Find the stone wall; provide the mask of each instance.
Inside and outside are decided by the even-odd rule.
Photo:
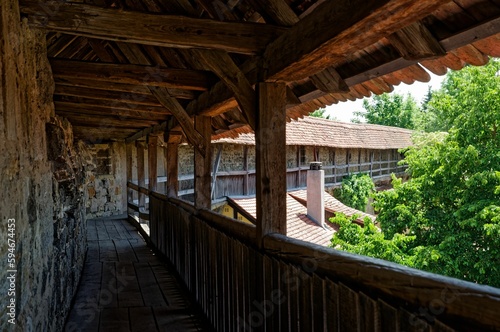
[[[86,212],[87,218],[108,217],[106,216],[120,215],[126,212],[126,181],[126,150],[124,142],[115,142],[107,144],[96,144],[89,147],[88,152],[84,157],[86,164],[85,184]]]
[[[86,248],[83,186],[85,166],[79,157],[85,150],[85,144],[74,145],[71,127],[69,123],[55,117],[52,100],[54,86],[50,68],[46,55],[45,35],[40,32],[29,30],[25,22],[20,23],[18,0],[2,0],[0,4],[0,184],[0,256],[2,260],[0,274],[0,331],[61,331],[80,277]],[[16,325],[9,322],[10,303],[15,303]],[[17,272],[7,272],[7,261],[9,254],[15,253],[15,262],[8,268]],[[15,236],[15,246],[9,247],[8,234]]]

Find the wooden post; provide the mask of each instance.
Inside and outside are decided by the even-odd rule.
[[[296,186],[294,187],[299,188],[300,186],[300,157],[301,159],[300,150],[300,146],[297,146],[296,155],[296,165],[297,169],[296,182]]]
[[[370,177],[373,178],[373,166],[374,152],[372,152],[374,151],[370,152]]]
[[[286,85],[282,83],[258,83],[258,107],[257,122],[255,134],[256,146],[256,182],[257,222],[257,238],[262,239],[266,234],[273,233],[286,234],[286,150]]]
[[[211,193],[211,198],[214,199],[216,186],[217,174],[220,163],[222,153],[223,145],[219,143],[217,153],[214,163],[213,170],[212,182]]]
[[[249,193],[248,183],[249,179],[248,162],[248,145],[246,145],[245,144],[243,154],[244,152],[244,159],[243,168],[245,172],[243,180],[243,195],[248,195]]]
[[[173,197],[177,198],[179,189],[178,176],[178,148],[181,136],[178,140],[169,140],[167,143],[166,154],[167,174],[167,178],[166,193],[168,197]]]
[[[157,191],[157,187],[158,179],[157,175],[158,169],[158,165],[157,161],[158,159],[157,155],[158,147],[158,136],[154,135],[148,135],[148,189],[151,191]]]
[[[140,187],[144,187],[145,185],[145,175],[144,154],[145,146],[144,142],[137,141],[136,143],[137,153],[137,168],[138,186]],[[139,208],[145,208],[145,195],[139,191],[138,195],[139,199]]]
[[[358,149],[358,173],[361,173],[361,149],[362,148]]]
[[[132,149],[133,147],[131,143],[127,143],[129,144],[126,144],[126,180],[128,185],[128,182],[133,180],[133,176]],[[127,187],[127,203],[133,203],[133,191],[132,189]]]
[[[346,154],[347,170],[347,174],[349,177],[350,173],[350,153],[348,148]]]
[[[195,169],[195,176],[194,180],[195,184],[195,208],[204,208],[211,209],[211,189],[210,191],[211,183],[211,135],[212,131],[211,126],[211,118],[207,116],[195,116],[195,130],[200,133],[203,138],[206,147],[204,156],[198,149],[195,149],[194,155]]]

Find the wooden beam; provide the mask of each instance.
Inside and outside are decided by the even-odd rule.
[[[203,61],[204,65],[214,72],[227,86],[233,92],[245,118],[252,129],[255,130],[256,97],[254,89],[247,79],[242,71],[238,67],[227,53],[222,51],[206,50],[193,50],[192,52],[200,59]]]
[[[210,117],[204,116],[195,116],[195,129],[202,135],[205,148],[205,153],[203,154],[196,148],[194,154],[195,172],[195,176],[194,180],[195,184],[195,207],[199,209],[200,208],[211,209],[211,156],[211,135],[212,131],[211,126],[211,121]]]
[[[20,7],[22,15],[27,17],[30,26],[69,34],[92,37],[93,38],[167,47],[222,49],[226,51],[245,54],[256,54],[261,53],[269,42],[283,33],[286,29],[269,25],[246,22],[223,22],[207,19],[192,18],[184,16],[153,14],[111,9],[106,9],[94,6],[56,1],[47,1],[41,2],[29,1],[21,1]]]
[[[153,106],[157,107],[162,106],[150,93],[149,95],[145,94],[121,93],[119,92],[109,91],[97,89],[76,87],[72,86],[56,85],[54,93],[56,95],[61,95],[78,97],[102,100],[115,101],[139,105]]]
[[[442,56],[446,54],[446,52],[436,39],[423,23],[419,22],[415,22],[395,32],[387,37],[391,43],[398,51],[404,59],[411,60],[419,60],[430,59]]]
[[[141,85],[134,85],[130,84],[109,82],[92,80],[93,79],[82,79],[71,77],[55,77],[56,88],[62,86],[73,87],[77,87],[85,89],[104,90],[108,91],[119,92],[127,96],[127,94],[137,95],[152,96],[147,86]],[[167,88],[169,94],[173,97],[181,99],[193,99],[198,95],[192,90],[171,88]]]
[[[114,119],[107,116],[101,116],[101,117],[94,115],[91,117],[77,113],[65,112],[64,111],[60,113],[69,120],[73,125],[79,125],[94,126],[102,128],[134,128],[138,129],[153,126],[159,123],[158,121],[148,120],[139,120],[135,119],[127,120]]]
[[[103,110],[106,112],[106,110],[123,110],[127,112],[131,112],[135,111],[140,112],[146,112],[164,115],[167,114],[172,114],[162,106],[158,107],[133,104],[124,102],[110,101],[93,99],[77,97],[55,95],[54,100],[55,104],[60,105],[66,105],[63,107],[71,107],[72,110],[78,110],[84,112],[88,109]]]
[[[97,118],[104,117],[116,120],[130,120],[134,119],[140,121],[144,120],[159,121],[166,121],[170,115],[169,113],[156,113],[145,111],[112,109],[106,108],[101,108],[93,106],[89,107],[85,105],[67,103],[55,102],[56,113],[63,116],[67,115],[84,116],[91,117],[96,116]]]
[[[158,135],[149,135],[147,140],[148,146],[148,189],[151,191],[157,191],[158,177]]]
[[[168,197],[178,197],[179,188],[178,175],[178,148],[180,141],[181,136],[177,136],[179,140],[170,140],[167,142],[166,155],[167,161],[166,159],[167,169],[167,184],[166,193]]]
[[[289,4],[284,0],[246,0],[250,2],[265,19],[268,23],[270,21],[282,26],[292,26],[297,23],[300,19],[291,8]]]
[[[329,67],[310,77],[311,80],[316,87],[322,91],[328,93],[337,93],[348,92],[349,88],[346,83],[337,71],[333,67]]]
[[[50,59],[54,78],[87,79],[105,82],[152,86],[203,91],[209,88],[212,77],[206,72],[193,70],[166,68],[126,64],[115,64],[91,62],[72,60],[64,60],[53,58]]]
[[[138,186],[141,187],[145,187],[145,159],[144,161],[145,153],[145,143],[143,142],[137,141],[136,143],[137,159],[137,174]],[[138,201],[139,208],[145,208],[145,195],[141,192],[139,190],[139,203]]]
[[[184,133],[189,143],[203,155],[207,152],[205,151],[206,147],[202,135],[195,130],[193,122],[180,103],[170,95],[167,89],[160,87],[156,87],[150,86],[149,89],[153,96],[157,99],[159,103],[172,113],[178,122]],[[151,64],[142,51],[135,45],[120,43],[118,46],[130,63],[133,62],[143,65],[149,65]]]
[[[193,125],[193,121],[186,112],[176,99],[169,96],[165,89],[154,87],[149,88],[153,94],[164,107],[168,109],[177,120],[185,135],[189,143],[194,146],[196,150],[204,156],[206,155],[207,146],[202,134],[197,131]]]
[[[255,134],[256,146],[256,186],[257,216],[257,235],[259,242],[266,234],[273,233],[286,234],[287,215],[286,210],[286,87],[284,83],[258,83],[258,93],[259,107]]]
[[[418,1],[408,0],[341,0],[339,1],[327,1],[316,8],[314,12],[304,18],[290,29],[268,45],[264,54],[262,67],[268,69],[267,80],[297,81],[317,73],[327,67],[334,66],[344,60],[346,56],[364,48],[430,13],[449,0]]]

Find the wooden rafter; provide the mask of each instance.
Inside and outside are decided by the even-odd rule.
[[[130,95],[152,96],[147,86],[101,81],[97,81],[89,79],[82,79],[71,77],[55,77],[56,89],[56,93],[62,89],[68,89],[66,87],[82,88],[84,90],[88,89],[109,91],[122,93],[125,100]],[[168,90],[170,95],[176,98],[192,100],[196,97],[196,93],[192,90],[169,88]]]
[[[31,26],[71,34],[107,40],[124,41],[134,43],[167,47],[201,48],[220,49],[230,52],[249,54],[256,54],[262,52],[268,43],[284,32],[284,28],[267,25],[242,22],[221,22],[213,20],[192,18],[181,16],[152,14],[103,8],[76,3],[68,3],[57,1],[48,1],[43,3],[36,1],[21,1],[21,12],[28,17],[28,21]]]
[[[274,80],[294,81],[306,78],[328,67],[333,66],[344,60],[345,56],[368,46],[383,37],[400,29],[430,12],[450,0],[417,1],[409,0],[343,0],[339,1],[327,1],[316,8],[314,12],[307,16],[269,45],[264,53],[263,68],[268,68],[267,79]]]
[[[202,91],[207,89],[210,83],[211,78],[209,73],[201,71],[180,69],[162,68],[158,66],[148,66],[125,64],[115,64],[56,59],[52,58],[50,62],[53,69],[53,74],[55,78],[84,79],[90,79],[98,81],[139,85],[154,86]]]
[[[234,94],[239,105],[247,122],[254,131],[255,129],[256,99],[255,91],[241,70],[237,66],[226,52],[209,50],[193,50],[194,54],[198,56],[204,63],[210,69],[221,79]]]
[[[415,22],[399,30],[388,36],[388,38],[391,43],[399,52],[404,59],[411,60],[419,60],[430,59],[445,55],[446,52],[436,39],[423,23],[419,22]]]
[[[190,144],[194,146],[197,151],[202,155],[205,156],[207,147],[203,137],[195,128],[192,120],[179,102],[169,94],[168,90],[161,87],[149,86],[149,89],[153,96],[157,99],[159,103],[172,113],[178,122]],[[119,47],[127,59],[131,62],[138,63],[142,65],[152,65],[148,59],[140,50],[137,45],[129,44],[120,44]]]

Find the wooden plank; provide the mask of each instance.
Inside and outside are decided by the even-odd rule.
[[[131,128],[136,130],[141,128],[148,127],[158,124],[158,121],[152,120],[139,120],[131,118],[127,120],[123,120],[110,118],[105,116],[92,115],[92,117],[86,116],[84,114],[66,111],[61,111],[57,113],[62,115],[61,116],[65,117],[75,126],[79,126],[100,127],[113,129],[120,128]]]
[[[65,60],[53,58],[50,61],[54,77],[57,78],[65,78],[88,79],[105,82],[130,84],[169,88],[184,89],[202,91],[206,90],[209,86],[211,78],[207,72],[193,70],[179,69],[127,64],[116,64],[89,62],[74,60]]]
[[[148,189],[151,191],[157,191],[158,179],[157,172],[158,174],[158,136],[154,135],[149,135],[148,138]]]
[[[121,83],[108,82],[98,81],[90,79],[83,79],[71,77],[54,78],[56,86],[78,87],[86,89],[90,89],[110,91],[119,92],[125,95],[128,94],[132,94],[142,96],[152,96],[147,86]],[[173,88],[168,88],[169,93],[172,97],[182,99],[193,99],[196,97],[196,93],[192,90],[179,89]]]
[[[315,331],[327,331],[326,321],[333,313],[327,312],[326,307],[326,289],[324,285],[324,280],[317,275],[313,273],[312,280],[312,321],[313,325],[312,329]]]
[[[375,330],[380,330],[380,317],[377,302],[368,296],[363,293],[359,293],[359,298],[360,320],[360,331],[365,331],[367,332]],[[407,328],[402,330],[407,331]]]
[[[397,309],[391,306],[385,302],[379,299],[378,302],[380,321],[381,331],[400,331],[399,317]]]
[[[101,331],[129,331],[129,323],[128,308],[105,308],[101,310],[99,329]]]
[[[339,308],[340,328],[341,331],[358,331],[360,326],[360,322],[359,299],[358,294],[343,284],[339,284],[339,303],[341,303]],[[390,330],[393,331],[398,331],[396,330]]]
[[[167,306],[161,290],[158,285],[155,278],[154,274],[151,269],[150,265],[146,263],[139,262],[134,264],[140,288],[141,293],[144,301],[145,306]]]
[[[171,114],[170,111],[161,106],[148,106],[136,104],[131,104],[124,101],[112,101],[70,96],[54,95],[54,100],[57,105],[62,108],[68,108],[69,110],[85,112],[85,111],[90,110],[102,111],[104,113],[114,110],[124,110],[134,114],[134,112],[142,113],[141,115],[145,113],[160,115],[166,115]]]
[[[211,184],[211,141],[211,133],[212,133],[210,117],[202,116],[195,116],[195,130],[200,133],[203,139],[203,144],[205,148],[203,153],[197,149],[195,149],[194,161],[195,165],[195,176],[194,180],[195,184],[195,204],[196,208],[202,208],[211,209],[211,192],[210,188]]]
[[[118,307],[117,286],[117,280],[116,275],[115,262],[103,262],[102,273],[102,279],[101,286],[99,294],[99,307],[112,308]]]
[[[114,120],[113,117],[123,120],[135,120],[142,121],[144,120],[157,122],[160,121],[164,121],[169,118],[170,114],[165,112],[163,113],[158,113],[147,110],[127,109],[129,110],[106,108],[108,107],[93,106],[82,104],[59,102],[55,101],[56,114],[69,117],[74,116],[82,117],[82,116],[102,118],[103,123],[107,123],[108,119]]]
[[[140,307],[144,306],[144,304],[140,290],[138,281],[133,262],[129,261],[122,262],[116,262],[117,284],[117,288],[119,291],[117,295],[118,301],[118,306],[122,308],[131,307]]]
[[[415,22],[395,32],[387,37],[391,43],[398,51],[404,59],[411,60],[419,60],[430,59],[445,55],[446,52],[429,30],[422,22]]]
[[[127,239],[122,239],[120,240],[113,240],[116,250],[118,258],[118,261],[123,262],[134,262],[138,261],[136,256],[130,243]]]
[[[213,20],[193,18],[182,16],[141,13],[136,11],[131,11],[99,8],[99,7],[73,3],[69,4],[53,1],[44,2],[43,6],[36,1],[21,1],[21,11],[28,19],[30,26],[77,35],[86,36],[106,40],[111,40],[165,47],[203,48],[220,49],[235,53],[252,54],[260,53],[270,41],[287,29],[270,25],[242,22],[221,22]],[[57,8],[48,12],[45,8]]]
[[[136,308],[129,308],[130,320],[130,332],[157,331],[156,321],[151,307],[140,307]]]
[[[273,83],[258,83],[259,109],[255,134],[256,146],[256,180],[257,190],[256,194],[257,208],[257,238],[260,239],[268,233],[277,232],[286,235],[286,135],[286,93],[285,84]]]
[[[254,131],[255,129],[256,99],[256,95],[253,88],[242,71],[238,67],[227,53],[222,51],[206,50],[193,50],[192,52],[203,61],[204,65],[215,73],[227,86],[233,92],[247,122]]]
[[[118,260],[116,250],[113,241],[110,239],[106,239],[104,240],[100,240],[98,241],[99,245],[99,261],[104,262],[113,262]]]
[[[116,92],[99,89],[79,87],[56,84],[54,95],[60,95],[78,97],[99,100],[117,101],[129,104],[161,107],[161,104],[150,94],[140,94]],[[165,113],[169,113],[166,110]]]

